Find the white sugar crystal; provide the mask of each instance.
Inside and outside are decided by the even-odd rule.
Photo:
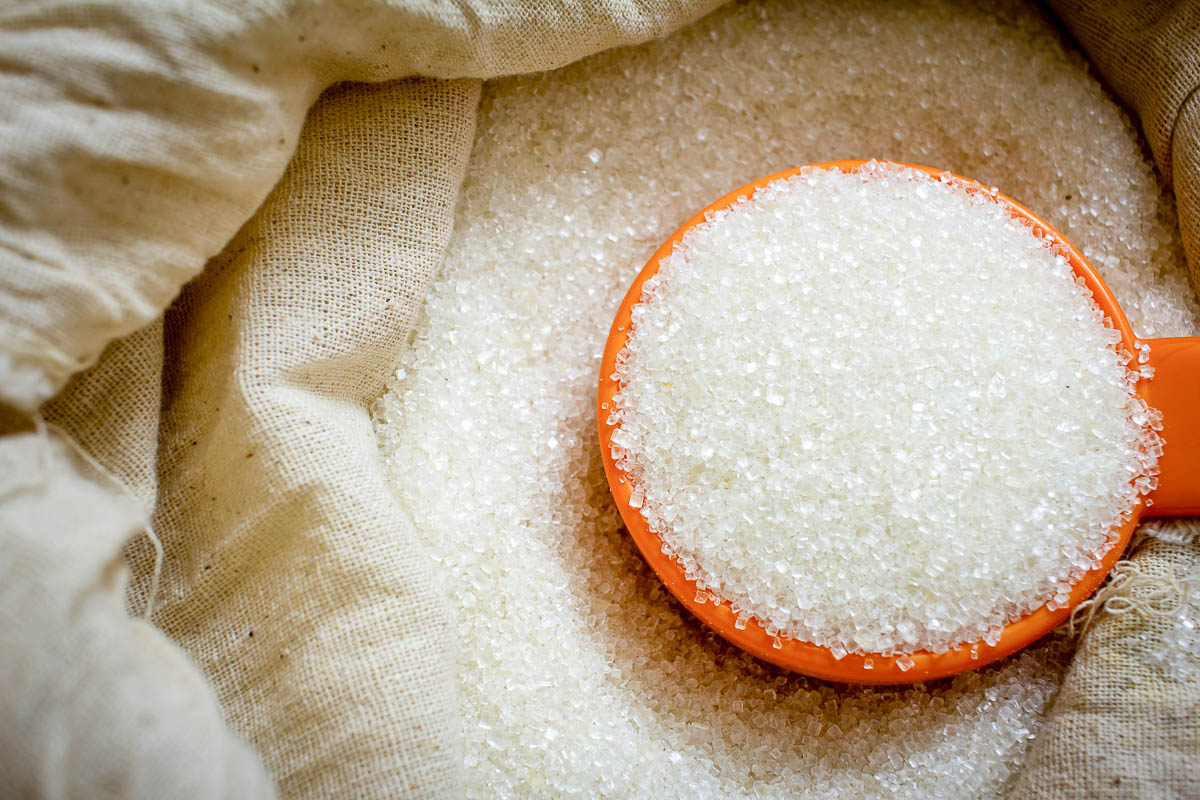
[[[989,197],[916,170],[873,163],[854,175],[820,168],[770,184],[689,232],[644,286],[616,372],[623,398],[617,409],[621,466],[637,488],[636,507],[688,572],[701,576],[723,599],[784,635],[855,653],[943,651],[966,642],[997,643],[1003,626],[1047,603],[1065,606],[1074,564],[1102,557],[1141,493],[1149,494],[1158,438],[1124,365],[1132,356],[1111,339],[1114,332],[1064,259]],[[764,371],[748,378],[741,364],[765,363]],[[771,409],[748,402],[760,390]]]
[[[639,508],[642,506],[644,498],[644,490],[641,486],[636,486],[631,494],[628,502],[631,508]]]
[[[848,2],[737,3],[662,41],[603,54],[551,74],[488,83],[446,264],[398,377],[379,406],[380,435],[399,497],[415,526],[396,535],[419,538],[437,565],[458,626],[457,661],[470,798],[996,797],[1039,726],[1043,708],[1060,681],[1067,650],[1051,638],[1002,663],[935,684],[886,691],[837,686],[785,673],[739,652],[707,632],[670,598],[621,527],[599,460],[594,402],[600,352],[618,301],[653,250],[699,207],[749,180],[801,163],[865,155],[939,165],[1002,187],[1061,228],[1108,280],[1141,336],[1187,335],[1196,329],[1173,214],[1128,123],[1040,14],[1015,5],[981,10],[973,4]],[[949,463],[912,450],[908,458],[955,479]],[[816,366],[832,376],[853,366],[823,361]],[[762,360],[752,377],[776,369]]]

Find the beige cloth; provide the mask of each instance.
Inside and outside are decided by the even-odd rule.
[[[181,651],[144,620],[124,618],[122,544],[138,530],[145,513],[135,500],[100,477],[62,442],[27,433],[8,436],[0,450],[0,526],[4,552],[0,565],[0,795],[7,797],[270,797],[271,785],[254,752],[227,733],[220,708],[207,682]]]
[[[1150,537],[1131,558],[1143,580],[1129,581],[1130,588],[1109,595],[1136,604],[1124,613],[1100,613],[1077,651],[1064,683],[1009,795],[1013,798],[1085,799],[1106,797],[1151,800],[1200,797],[1200,652],[1195,652],[1200,622],[1200,573],[1197,568],[1200,545],[1200,523],[1172,531],[1184,535],[1172,542]],[[1162,590],[1164,585],[1176,584],[1166,596],[1152,598],[1149,593]],[[1190,577],[1190,585],[1178,585]],[[1180,623],[1192,626],[1181,631]]]
[[[0,460],[19,484],[0,494],[0,785],[34,797],[265,797],[272,782],[287,797],[454,796],[461,784],[453,631],[383,474],[366,407],[391,372],[442,253],[472,138],[480,75],[551,68],[605,47],[644,40],[697,17],[717,2],[565,4],[556,2],[384,3],[225,4],[62,2],[0,11],[0,400],[29,411],[60,391],[70,376],[92,362],[44,409],[133,493],[121,497],[106,477],[72,466],[79,458],[55,436],[11,435],[0,441]],[[167,556],[154,621],[163,633],[122,613],[125,575],[119,551],[150,511]],[[126,548],[134,572],[130,609],[146,603],[154,551],[143,536]],[[341,80],[375,81],[420,73],[454,79],[337,86],[309,108],[323,88]]]
[[[1081,800],[1106,797],[1138,799],[1200,797],[1200,668],[1173,675],[1155,658],[1160,651],[1189,645],[1176,639],[1173,629],[1179,614],[1160,616],[1146,613],[1145,586],[1133,581],[1111,595],[1118,603],[1132,599],[1136,610],[1122,614],[1100,614],[1082,642],[1024,767],[1009,794],[1012,799]],[[1049,0],[1052,7],[1117,95],[1137,113],[1161,173],[1173,182],[1179,212],[1181,232],[1195,287],[1200,283],[1200,3],[1129,0]],[[1200,527],[1192,526],[1193,534],[1173,543],[1152,538],[1133,550],[1129,558],[1138,570],[1161,581],[1200,578]],[[1165,602],[1168,608],[1184,599],[1170,596]]]
[[[67,0],[0,10],[0,401],[30,412],[55,397],[44,410],[129,489],[123,496],[56,434],[13,433],[0,442],[0,784],[25,797],[262,797],[272,782],[288,797],[454,795],[461,783],[452,669],[453,631],[384,480],[365,408],[394,364],[443,250],[472,134],[479,77],[555,67],[600,49],[665,33],[718,5],[718,0],[558,2],[554,0],[275,2]],[[1133,90],[1175,98],[1149,105],[1156,126],[1183,109],[1168,151],[1185,221],[1198,218],[1197,109],[1153,70]],[[118,549],[146,522],[150,509],[167,557],[152,628],[122,611],[126,577]],[[130,610],[147,601],[154,551],[142,536],[125,548],[134,573]],[[336,87],[307,112],[322,90],[338,81],[383,81],[414,74],[440,79]],[[1117,25],[1108,46],[1120,48],[1129,29]]]
[[[1075,38],[1114,93],[1136,113],[1162,175],[1174,183],[1180,218],[1180,227],[1195,287],[1200,291],[1200,90],[1200,3],[1190,0],[1047,0],[1051,8]]]

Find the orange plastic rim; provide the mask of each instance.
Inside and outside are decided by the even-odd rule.
[[[661,539],[651,531],[639,510],[628,505],[634,486],[629,476],[615,464],[611,454],[611,436],[617,426],[607,424],[620,385],[612,378],[617,355],[624,347],[631,328],[631,309],[641,299],[643,283],[656,273],[662,259],[670,254],[689,230],[704,223],[712,212],[726,209],[770,183],[817,168],[855,172],[868,160],[841,160],[808,165],[769,175],[726,194],[689,219],[656,251],[634,281],[618,309],[603,353],[597,402],[601,452],[608,482],[626,527],[646,560],[669,590],[690,612],[728,641],[755,656],[782,667],[817,678],[860,684],[896,684],[936,679],[971,670],[1012,654],[1048,633],[1068,617],[1072,610],[1096,591],[1121,556],[1146,506],[1140,499],[1098,568],[1090,571],[1072,587],[1067,606],[1052,610],[1044,606],[1007,625],[995,646],[980,642],[964,644],[943,653],[920,651],[908,655],[913,664],[906,670],[900,668],[897,656],[849,654],[838,660],[827,648],[806,641],[770,636],[755,618],[739,630],[729,604],[698,600],[697,584],[687,579],[678,561],[663,552]],[[1134,332],[1109,289],[1080,253],[1057,230],[1021,204],[988,187],[948,171],[902,162],[878,162],[913,168],[982,193],[1007,208],[1014,217],[1024,220],[1036,235],[1060,247],[1076,275],[1083,279],[1131,354],[1136,352]],[[1138,382],[1137,392],[1145,398],[1147,380]],[[699,596],[710,597],[708,588]]]

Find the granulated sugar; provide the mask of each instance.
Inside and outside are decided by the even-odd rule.
[[[997,636],[1004,625],[1045,604],[1065,605],[1071,585],[1099,563],[1139,497],[1154,488],[1154,463],[1160,448],[1119,337],[1064,258],[985,193],[911,169],[871,163],[855,174],[819,169],[772,183],[690,231],[644,285],[628,340],[616,359],[620,404],[611,411],[613,458],[632,480],[640,514],[698,584],[780,634],[829,647],[836,654],[936,651]]]
[[[1050,639],[996,665],[946,681],[892,691],[836,686],[789,674],[752,659],[707,632],[671,600],[622,529],[601,469],[594,406],[600,355],[615,308],[645,259],[693,212],[736,185],[789,167],[833,158],[870,156],[937,165],[998,186],[1039,212],[1080,247],[1113,288],[1140,335],[1183,335],[1196,330],[1173,215],[1127,121],[1035,11],[853,1],[733,5],[660,43],[600,55],[560,71],[489,83],[451,247],[422,324],[379,413],[381,439],[400,498],[442,575],[459,630],[458,663],[469,791],[472,797],[994,797],[1021,758],[1069,655],[1061,641]]]

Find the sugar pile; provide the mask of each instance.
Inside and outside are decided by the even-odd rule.
[[[1196,330],[1173,217],[1128,123],[1036,11],[1023,8],[957,8],[948,3],[736,3],[662,42],[596,56],[564,70],[489,83],[451,247],[422,324],[379,413],[381,439],[399,495],[441,572],[460,630],[458,666],[471,797],[979,797],[999,794],[1061,679],[1066,649],[1051,639],[997,665],[947,681],[895,692],[834,686],[777,671],[709,635],[670,599],[623,532],[601,469],[593,408],[599,356],[616,305],[646,258],[695,210],[732,187],[797,164],[864,155],[945,166],[1001,188],[1036,209],[1080,247],[1109,282],[1141,335],[1182,335]]]
[[[834,654],[941,651],[966,642],[996,642],[1004,625],[1045,604],[1065,606],[1071,588],[1107,552],[1138,498],[1156,486],[1155,456],[1162,452],[1120,338],[1064,259],[987,195],[912,169],[871,163],[855,174],[819,169],[772,183],[690,231],[643,287],[626,344],[617,357],[618,404],[611,412],[613,458],[635,487],[631,501],[691,578],[776,634],[828,646]]]

